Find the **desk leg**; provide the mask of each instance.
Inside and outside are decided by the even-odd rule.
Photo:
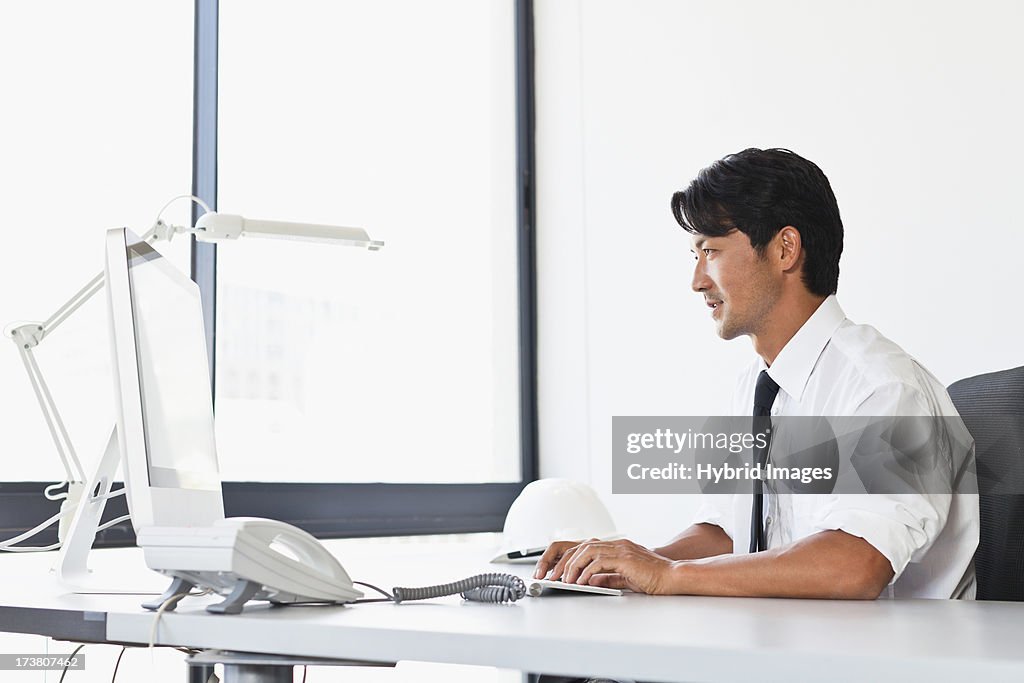
[[[224,683],[293,683],[293,670],[295,666],[336,666],[383,667],[392,668],[395,663],[320,658],[296,657],[281,655],[246,653],[215,650],[208,650],[192,655],[187,661],[189,668],[189,683],[206,683],[216,663],[224,666]]]
[[[213,664],[188,664],[188,683],[208,683],[210,677],[215,671]]]
[[[224,683],[293,683],[293,665],[257,665],[235,664],[224,664]]]
[[[224,683],[292,683],[294,664],[278,665],[228,664],[224,663]],[[216,671],[213,664],[193,664],[188,666],[188,683],[208,683],[210,676]]]

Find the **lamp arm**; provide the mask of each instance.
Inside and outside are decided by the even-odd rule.
[[[67,482],[84,482],[86,476],[81,463],[77,456],[73,444],[43,376],[32,352],[32,347],[26,347],[19,346],[18,350],[50,433],[65,471]]]
[[[7,327],[5,332],[20,348],[29,349],[36,346],[62,323],[100,291],[104,285],[104,273],[101,272],[94,277],[46,320],[42,323],[28,322],[16,323]],[[141,238],[150,243],[162,240],[170,241],[174,234],[187,231],[189,229],[165,224],[160,220]]]
[[[101,290],[104,285],[104,273],[99,273],[77,292],[44,322],[21,322],[8,326],[5,332],[16,345],[51,436],[65,471],[67,482],[85,482],[86,475],[49,388],[34,356],[34,349],[52,332]],[[167,225],[159,221],[142,237],[146,241],[170,240],[173,235],[186,229]]]
[[[104,284],[104,273],[99,273],[80,290],[74,296],[38,327],[38,338],[37,343],[50,333],[101,290]]]

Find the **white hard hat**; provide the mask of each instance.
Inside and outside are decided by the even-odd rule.
[[[553,541],[598,538],[605,540],[618,537],[613,520],[605,506],[591,487],[581,482],[564,479],[551,478],[535,481],[527,485],[513,503],[506,516],[501,547],[491,562],[509,562],[528,558],[533,562]]]

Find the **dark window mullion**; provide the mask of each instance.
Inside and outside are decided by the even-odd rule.
[[[524,484],[539,478],[539,448],[537,398],[536,276],[535,195],[535,134],[533,0],[515,0],[516,92],[517,199],[520,367],[521,479]]]
[[[207,203],[214,211],[217,207],[217,112],[218,90],[218,26],[219,0],[195,0],[194,33],[194,53],[192,193]],[[191,258],[192,279],[200,286],[213,397],[216,397],[215,376],[216,349],[215,344],[216,322],[216,268],[217,248],[215,244],[201,243],[192,237]],[[193,226],[201,212],[201,208],[193,203],[192,214]]]

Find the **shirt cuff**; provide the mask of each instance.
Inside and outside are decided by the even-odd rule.
[[[911,539],[915,531],[903,523],[880,514],[865,510],[840,509],[828,512],[812,526],[818,531],[839,530],[865,540],[890,562],[894,573],[889,585],[893,584],[900,576],[910,562],[917,544]],[[923,530],[916,530],[923,536]]]
[[[732,541],[734,538],[731,526],[728,522],[728,517],[731,516],[731,510],[727,513],[718,505],[702,502],[699,507],[692,520],[693,525],[704,523],[715,525],[722,529]],[[731,508],[731,496],[720,496],[730,501]]]

